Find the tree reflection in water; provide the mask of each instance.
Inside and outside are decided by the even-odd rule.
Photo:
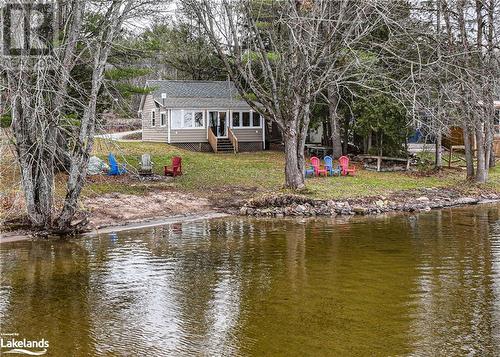
[[[4,243],[0,248],[2,279],[0,306],[2,332],[18,332],[21,338],[46,338],[50,343],[50,356],[137,355],[159,356],[172,355],[281,355],[292,356],[315,355],[492,355],[499,354],[500,338],[500,230],[498,206],[445,210],[410,216],[379,217],[345,220],[331,219],[284,220],[236,218],[180,224],[69,241]]]

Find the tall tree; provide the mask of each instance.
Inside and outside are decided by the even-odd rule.
[[[155,61],[155,65],[164,64],[175,70],[173,76],[177,79],[208,80],[223,80],[227,78],[224,66],[218,57],[200,25],[190,18],[185,16],[181,16],[175,20],[169,20],[175,24],[156,24],[142,34],[138,40],[142,45],[145,51],[151,53]]]
[[[21,173],[28,218],[34,227],[46,230],[62,232],[72,230],[72,221],[78,206],[78,199],[85,181],[87,164],[92,149],[97,116],[97,104],[109,55],[117,35],[125,22],[153,5],[153,1],[111,0],[99,1],[83,0],[57,1],[58,20],[56,24],[59,34],[51,55],[21,56],[4,57],[0,63],[0,69],[6,76],[17,159]],[[66,193],[61,209],[57,214],[54,204],[54,177],[61,147],[61,136],[71,143],[64,148],[64,153],[69,159]],[[75,78],[75,68],[83,62],[90,68],[87,78]]]
[[[304,147],[309,125],[312,100],[331,84],[332,78],[341,79],[346,70],[339,63],[347,54],[354,58],[357,54],[349,48],[368,35],[374,26],[379,26],[386,14],[369,2],[346,0],[335,1],[319,0],[287,1],[243,0],[231,1],[183,0],[184,8],[196,15],[241,94],[253,108],[277,124],[283,134],[285,149],[285,187],[298,190],[304,186],[303,168],[304,162]]]
[[[422,10],[435,13],[434,20],[436,31],[429,37],[434,39],[439,56],[438,61],[433,64],[433,75],[439,74],[439,92],[436,98],[440,115],[452,116],[454,121],[453,125],[462,126],[467,168],[467,178],[482,183],[487,181],[492,156],[494,116],[494,98],[498,93],[500,72],[498,65],[498,57],[494,49],[500,45],[500,33],[495,30],[500,22],[500,2],[496,0],[481,1],[471,0],[437,0],[435,5]]]

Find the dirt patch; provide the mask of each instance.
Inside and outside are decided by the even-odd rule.
[[[207,188],[204,192],[200,193],[209,200],[214,206],[226,211],[238,210],[248,199],[253,197],[258,194],[263,192],[263,190],[257,187],[223,186],[225,187],[215,187]]]
[[[102,175],[97,175],[87,176],[87,184],[107,184],[111,185],[124,184],[130,185],[137,184],[164,183],[169,183],[174,181],[174,178],[170,176],[156,175],[158,174],[143,176],[139,175],[134,172],[131,174],[126,174],[114,176]],[[136,169],[129,169],[130,171],[134,171]]]
[[[106,226],[142,221],[149,219],[158,219],[175,215],[201,213],[214,210],[208,199],[196,197],[192,195],[179,192],[167,191],[152,191],[139,196],[135,195],[116,193],[105,194],[91,199],[85,199],[83,202],[84,209],[89,213],[89,228],[93,229]]]

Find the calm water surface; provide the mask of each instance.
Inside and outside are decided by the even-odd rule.
[[[500,356],[500,205],[447,210],[411,216],[343,220],[253,220],[237,218],[172,225],[65,242],[19,242],[0,245],[1,277],[0,304],[1,329],[2,333],[17,332],[21,338],[44,338],[50,342],[47,356],[429,356]]]

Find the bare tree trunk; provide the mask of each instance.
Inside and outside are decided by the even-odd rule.
[[[304,151],[305,147],[305,143],[308,131],[310,119],[310,104],[308,103],[304,105],[304,109],[303,120],[301,121],[301,125],[299,133],[297,152],[298,156],[298,168],[304,177],[305,161]]]
[[[285,149],[285,187],[295,190],[300,189],[304,187],[304,174],[299,170],[299,166],[298,159],[299,161],[298,148],[298,136],[294,128],[287,128],[283,134],[284,143]]]
[[[89,157],[93,147],[96,116],[96,108],[99,92],[102,85],[104,71],[115,34],[120,29],[124,19],[122,14],[127,12],[132,4],[130,1],[126,3],[122,13],[123,1],[117,1],[112,3],[106,15],[109,20],[108,27],[104,29],[99,40],[98,47],[94,55],[94,60],[91,87],[88,103],[84,111],[79,135],[76,139],[76,143],[74,151],[72,154],[71,163],[67,185],[67,192],[63,207],[57,221],[58,229],[63,232],[71,229],[71,222],[77,210],[78,199],[85,182]]]
[[[487,117],[484,130],[484,145],[483,145],[485,153],[484,152],[485,160],[485,168],[487,172],[487,177],[488,175],[488,171],[489,171],[492,152],[493,135],[493,131],[491,126],[490,124],[490,118],[492,117]],[[492,122],[494,120],[492,119],[491,119]]]
[[[342,153],[343,155],[347,155],[348,154],[349,140],[349,121],[348,119],[344,117],[344,127],[343,136],[342,149]]]
[[[473,140],[471,140],[471,135],[467,125],[463,125],[463,135],[465,150],[466,166],[467,170],[467,174],[466,178],[470,180],[474,179],[474,171],[473,150],[472,146],[473,144]]]
[[[342,145],[338,111],[339,97],[337,89],[335,85],[331,84],[328,88],[328,96],[329,114],[329,118],[331,130],[331,140],[333,151],[333,157],[336,158],[342,156]]]
[[[285,148],[285,187],[293,190],[302,189],[304,186],[304,151],[305,139],[307,135],[307,131],[309,126],[309,117],[310,107],[309,103],[302,104],[300,98],[296,94],[294,103],[295,108],[292,109],[293,116],[284,121],[288,124],[283,131],[283,137]],[[301,106],[305,110],[301,111]],[[279,121],[283,121],[281,117]]]
[[[326,120],[322,120],[322,130],[323,128],[321,144],[325,146],[327,146],[331,144],[331,129],[330,122],[328,117],[326,117]]]
[[[435,153],[435,168],[437,169],[441,169],[442,167],[442,138],[441,131],[438,131],[436,136]]]
[[[40,107],[43,84],[39,84],[41,73],[28,73],[26,69],[21,68],[17,71],[9,71],[7,75],[10,89],[12,94],[12,123],[13,131],[16,142],[15,146],[20,170],[27,211],[28,218],[33,226],[40,229],[48,229],[52,223],[54,179],[54,165],[55,143],[51,121],[45,115],[48,108]],[[35,90],[29,89],[32,85],[36,86]]]
[[[494,50],[496,42],[497,48],[500,41],[497,33],[495,38],[495,11],[498,7],[498,3],[494,0],[489,0],[487,6],[487,20],[488,24],[487,37],[488,71],[494,73],[496,69],[497,77],[497,82],[498,80],[498,75],[499,65],[498,58],[496,59]],[[496,114],[494,104],[494,93],[495,83],[498,87],[498,82],[496,84],[492,76],[487,79],[488,83],[488,107],[491,111],[491,116],[487,119],[491,120],[488,126],[490,131],[490,146],[489,167],[496,167],[495,149],[494,142],[495,132],[494,127]],[[497,61],[495,65],[495,58]]]
[[[496,154],[495,152],[494,139],[491,144],[490,151],[490,156],[489,167],[492,168],[496,166]]]
[[[485,151],[483,131],[480,127],[475,129],[476,137],[476,147],[477,151],[476,154],[477,158],[476,177],[476,182],[483,183],[487,181],[488,171],[486,167]]]
[[[442,138],[441,125],[442,124],[438,123],[439,127],[436,134],[435,160],[435,168],[439,170],[442,168]],[[437,0],[436,8],[437,8],[436,34],[438,38],[441,36],[441,8],[442,10],[441,0]],[[440,95],[438,95],[438,106],[437,110],[438,116],[438,121],[440,121],[442,117],[441,114],[441,103],[442,99]],[[440,64],[441,58],[441,47],[439,43],[437,46],[437,53],[438,61]],[[439,77],[438,86],[438,94],[440,94],[442,90],[441,76]]]

